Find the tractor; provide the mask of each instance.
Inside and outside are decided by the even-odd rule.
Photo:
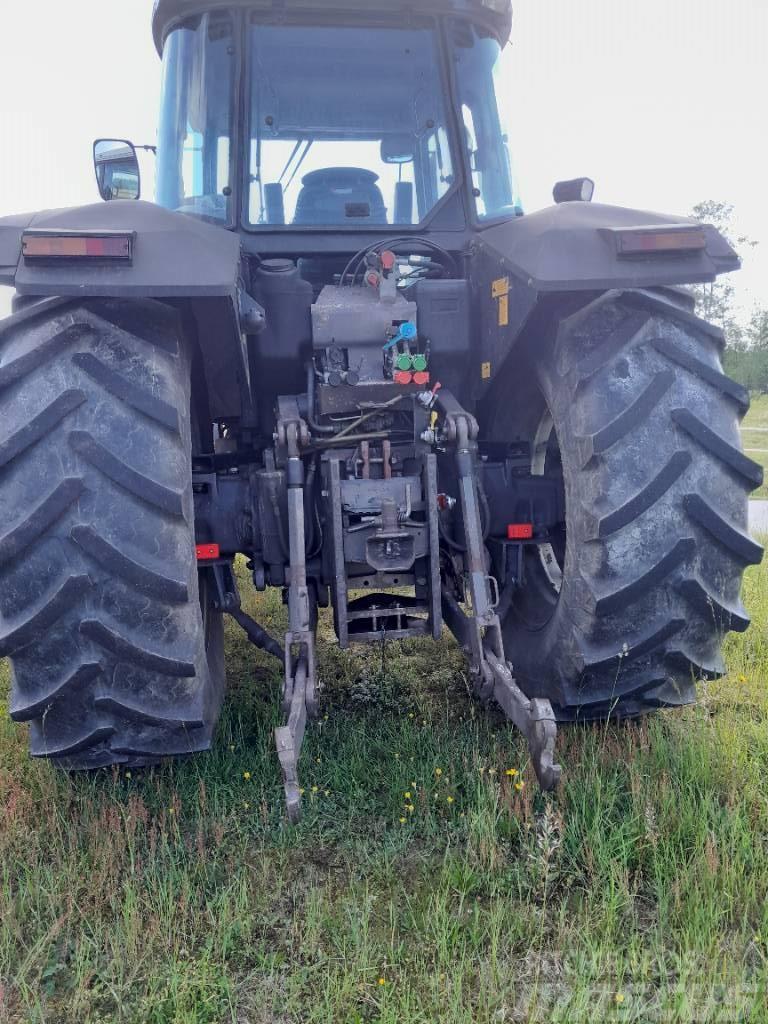
[[[254,644],[282,662],[284,720],[275,737],[291,821],[300,815],[299,758],[307,724],[318,714],[318,610],[330,607],[339,647],[452,633],[465,653],[476,699],[496,703],[527,738],[532,766],[545,791],[560,780],[555,747],[557,724],[633,717],[694,702],[698,680],[722,674],[721,639],[749,624],[740,600],[741,573],[763,553],[748,533],[747,500],[763,473],[740,449],[739,426],[749,395],[722,372],[723,332],[696,317],[690,287],[739,268],[738,256],[717,229],[693,220],[595,203],[589,178],[558,182],[550,208],[525,214],[512,173],[500,72],[512,26],[511,0],[156,0],[152,28],[163,71],[152,202],[142,201],[138,147],[123,139],[98,139],[93,150],[101,203],[0,219],[0,283],[15,287],[14,312],[0,323],[0,651],[12,661],[10,716],[29,725],[30,752],[67,770],[146,766],[210,748],[225,692],[223,615],[232,616]],[[234,563],[242,555],[256,591],[279,587],[288,610],[288,632],[277,639],[242,608]]]

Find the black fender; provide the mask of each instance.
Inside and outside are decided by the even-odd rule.
[[[480,230],[472,244],[471,276],[479,338],[471,370],[473,398],[481,399],[542,307],[556,307],[571,311],[589,302],[596,295],[612,289],[675,290],[684,285],[711,282],[720,274],[740,269],[740,260],[730,244],[715,228],[692,219],[586,202],[568,202]],[[658,253],[628,258],[619,254],[617,232],[623,229],[660,228],[685,225],[703,230],[706,245],[703,249],[673,253]]]
[[[74,208],[39,212],[0,219],[0,284],[12,285],[21,297],[70,297],[154,298],[168,301],[181,308],[189,327],[193,328],[202,356],[211,414],[215,418],[241,416],[247,411],[242,407],[251,402],[245,336],[241,328],[241,248],[238,234],[186,215],[176,213],[147,202],[115,201]],[[42,263],[26,260],[22,254],[22,235],[27,229],[65,231],[131,231],[135,233],[133,260],[125,265],[83,261]]]

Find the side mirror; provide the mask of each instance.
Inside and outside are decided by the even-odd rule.
[[[554,187],[553,192],[553,197],[556,204],[572,201],[591,202],[594,194],[595,184],[592,179],[585,177],[581,177],[575,179],[557,182]]]
[[[119,199],[138,200],[141,194],[140,170],[135,146],[127,140],[99,139],[94,142],[94,163],[98,189],[103,200],[108,201]]]

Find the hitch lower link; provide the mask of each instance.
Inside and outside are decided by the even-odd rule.
[[[498,586],[487,570],[477,483],[477,422],[458,403],[449,392],[441,391],[436,399],[445,417],[445,437],[454,446],[466,545],[465,566],[471,608],[469,615],[464,612],[448,586],[442,584],[442,616],[462,646],[469,660],[475,695],[485,704],[494,699],[527,740],[533,767],[542,791],[554,790],[560,780],[562,768],[554,760],[557,731],[555,714],[549,699],[528,698],[515,682],[512,667],[505,658],[500,620],[496,612],[498,601]]]
[[[316,656],[315,652],[316,602],[307,584],[304,507],[304,469],[299,450],[309,441],[306,425],[301,419],[294,400],[280,399],[281,418],[278,422],[278,446],[284,454],[286,467],[289,534],[289,569],[288,592],[289,625],[284,648],[242,609],[231,562],[225,559],[210,565],[215,581],[218,609],[232,616],[244,630],[253,644],[280,660],[284,667],[284,677],[281,708],[286,723],[275,730],[275,740],[283,777],[288,818],[294,824],[301,818],[301,792],[298,776],[298,763],[308,720],[318,717]]]
[[[275,741],[283,775],[288,819],[296,824],[301,818],[301,792],[298,775],[298,764],[308,719],[316,719],[319,713],[315,639],[317,619],[316,599],[307,584],[304,497],[304,468],[300,449],[309,443],[308,425],[300,416],[295,399],[280,398],[277,430],[277,444],[286,456],[287,497],[289,536],[289,567],[288,590],[289,629],[286,635],[282,710],[287,722],[275,730]]]

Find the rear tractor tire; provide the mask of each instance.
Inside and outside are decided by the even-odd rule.
[[[533,473],[557,475],[564,483],[567,522],[546,547],[527,550],[525,583],[503,619],[507,653],[526,694],[550,698],[560,720],[634,716],[655,708],[688,704],[696,699],[696,680],[723,674],[720,646],[728,630],[746,630],[749,620],[739,598],[744,566],[761,561],[762,549],[748,535],[748,495],[762,480],[762,469],[741,452],[738,423],[748,408],[747,391],[723,374],[720,361],[722,333],[658,294],[647,292],[608,292],[545,332],[551,340],[530,345],[528,372],[521,372],[519,360],[499,391],[486,426],[490,439],[531,441]]]
[[[195,548],[191,463],[190,358],[183,343],[176,312],[157,301],[46,301],[24,308],[0,324],[0,653],[12,659],[11,717],[30,724],[30,751],[67,769],[90,769],[112,764],[139,766],[209,748],[224,686],[222,624],[205,585],[201,602]]]

